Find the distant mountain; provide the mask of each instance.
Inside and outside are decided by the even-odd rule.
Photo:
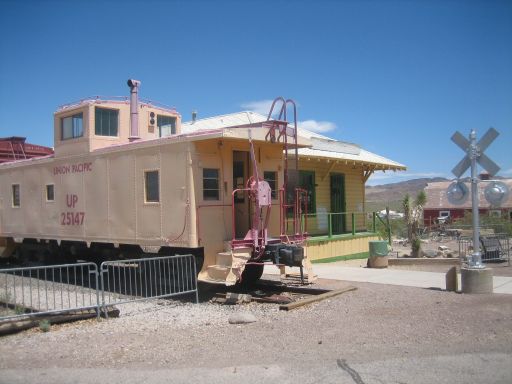
[[[423,190],[427,184],[432,182],[449,181],[445,178],[438,177],[434,178],[425,178],[413,179],[401,182],[372,186],[366,186],[366,211],[376,211],[384,209],[387,205],[392,210],[401,211],[401,203],[406,194],[408,194],[413,198],[415,198],[419,191]]]

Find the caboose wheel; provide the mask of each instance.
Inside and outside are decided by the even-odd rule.
[[[262,264],[249,264],[247,265],[246,265],[241,278],[241,284],[244,285],[249,285],[253,284],[258,280],[260,279],[263,273],[264,269],[264,265]]]

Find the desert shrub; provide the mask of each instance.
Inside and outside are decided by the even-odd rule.
[[[51,324],[49,320],[45,319],[44,319],[39,322],[39,326],[40,330],[44,332],[48,332],[50,330]]]
[[[403,219],[391,219],[389,222],[392,236],[402,238],[407,237],[407,226]],[[386,225],[377,219],[376,222],[376,232],[381,239],[386,240],[388,238]]]

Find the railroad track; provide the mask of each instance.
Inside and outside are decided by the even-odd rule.
[[[249,287],[238,286],[226,287],[222,286],[214,287],[210,294],[213,294],[209,301],[224,305],[229,305],[246,304],[252,302],[274,304],[279,305],[279,309],[284,310],[289,310],[339,295],[346,292],[352,291],[357,289],[356,287],[349,285],[340,289],[333,290],[309,287],[288,285],[279,282],[263,280]]]

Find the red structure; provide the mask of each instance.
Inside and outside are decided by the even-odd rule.
[[[21,160],[50,155],[54,153],[53,148],[26,143],[26,138],[22,137],[8,137],[6,138],[0,138],[0,163]]]

